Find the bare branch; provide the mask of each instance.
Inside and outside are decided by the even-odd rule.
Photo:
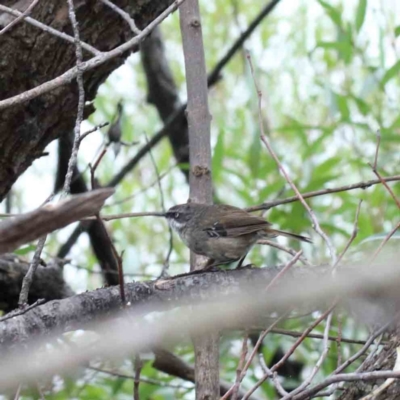
[[[257,93],[258,99],[258,104],[259,124],[261,132],[260,136],[262,141],[268,150],[270,154],[275,161],[278,167],[285,179],[289,184],[293,190],[296,194],[299,200],[303,205],[307,211],[313,223],[313,227],[315,231],[319,234],[326,243],[331,255],[332,261],[332,265],[336,264],[337,257],[336,252],[329,238],[323,231],[320,226],[317,218],[312,210],[306,202],[298,189],[288,174],[274,151],[267,138],[264,132],[264,126],[262,118],[262,93],[258,85],[255,75],[250,55],[247,52],[247,58],[249,62],[250,68]]]
[[[42,23],[30,17],[23,17],[24,21],[52,35],[62,39],[70,43],[75,43],[75,38],[68,35],[49,26]],[[12,9],[3,5],[0,5],[0,11],[8,13],[17,17],[22,17],[23,13],[17,10]],[[101,53],[100,51],[86,43],[81,42],[82,47],[91,54],[96,55],[100,55]]]
[[[12,251],[21,245],[39,238],[55,230],[66,226],[89,215],[93,215],[101,209],[105,200],[114,193],[114,189],[102,189],[80,195],[73,196],[69,199],[54,205],[50,204],[42,207],[34,211],[5,220],[0,223],[0,253]]]
[[[137,27],[134,20],[132,19],[130,15],[119,7],[115,5],[115,4],[108,0],[101,0],[102,3],[106,5],[112,9],[122,17],[129,25],[133,33],[137,34],[137,35],[141,34],[142,31],[139,29]]]
[[[40,259],[42,251],[44,246],[48,235],[46,235],[40,238],[32,260],[30,265],[28,271],[23,280],[19,298],[19,306],[22,307],[28,303],[28,298],[29,290],[33,280],[36,270],[40,263]]]
[[[26,91],[20,94],[4,100],[0,101],[0,110],[19,104],[23,103],[71,82],[74,79],[81,73],[89,71],[122,54],[137,45],[147,37],[151,33],[152,29],[164,20],[169,15],[179,7],[186,0],[175,0],[169,7],[149,24],[140,34],[123,44],[110,51],[102,53],[91,59],[82,63],[80,68],[76,67],[72,68],[61,75],[32,89]]]
[[[39,0],[33,0],[32,2],[23,13],[20,14],[17,18],[12,21],[1,30],[0,31],[0,35],[4,34],[4,33],[10,29],[20,21],[30,14],[34,7],[38,4]]]
[[[76,78],[78,86],[78,108],[74,131],[74,139],[70,158],[68,164],[67,172],[65,178],[63,190],[64,194],[69,194],[71,182],[74,170],[76,166],[80,142],[80,132],[84,109],[85,95],[83,80],[83,72],[81,68],[83,59],[82,48],[80,40],[79,30],[74,7],[73,0],[67,0],[69,9],[69,16],[74,33],[76,60],[76,67],[78,72]]]
[[[382,183],[378,178],[377,180],[371,180],[369,181],[356,183],[335,188],[329,188],[301,194],[304,199],[321,196],[328,194],[336,193],[358,189],[365,189],[371,186]],[[250,212],[262,210],[267,210],[276,206],[290,203],[295,202],[299,200],[297,196],[293,196],[285,199],[279,199],[271,201],[254,206],[246,208],[246,210]],[[385,182],[400,181],[400,175],[396,175],[385,178]]]

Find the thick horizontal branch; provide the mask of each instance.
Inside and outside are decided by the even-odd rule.
[[[74,196],[68,199],[55,204],[48,204],[31,212],[8,219],[0,223],[0,253],[3,253],[12,251],[21,245],[39,238],[53,231],[64,227],[71,223],[79,220],[85,217],[99,212],[106,199],[115,192],[112,188],[97,190]]]
[[[279,272],[278,268],[247,269],[202,273],[177,277],[169,280],[129,283],[125,285],[126,302],[132,307],[145,305],[145,309],[156,311],[166,310],[174,307],[178,302],[186,304],[202,302],[210,299],[210,290],[218,294],[223,290],[223,294],[227,296],[242,292],[240,288],[249,285],[255,288],[264,288]],[[121,309],[121,300],[118,286],[110,287],[80,294],[61,300],[51,301],[32,310],[25,314],[3,322],[0,331],[0,346],[18,342],[51,333],[55,330],[61,332],[83,328],[87,324],[103,317],[111,315]],[[304,268],[295,268],[293,274],[299,274],[304,273]],[[311,270],[308,274],[312,274]]]
[[[330,269],[297,267],[289,270],[278,284],[265,291],[266,286],[280,270],[276,267],[210,272],[201,271],[196,274],[187,274],[168,279],[126,285],[127,307],[118,312],[121,307],[118,288],[114,287],[83,294],[64,300],[51,302],[2,322],[0,330],[0,349],[4,355],[0,361],[0,387],[9,388],[22,382],[34,382],[43,377],[72,370],[80,365],[85,365],[95,357],[114,359],[130,352],[146,352],[157,347],[180,343],[184,338],[202,335],[222,329],[227,329],[234,324],[247,321],[250,330],[254,321],[258,323],[272,314],[279,315],[298,307],[314,310],[331,309],[330,305],[339,298],[343,301],[357,299],[369,302],[363,309],[370,311],[372,301],[375,308],[380,304],[386,307],[375,317],[384,319],[383,323],[375,319],[375,323],[385,326],[399,316],[399,280],[397,263],[394,258],[392,263],[384,263],[363,269],[361,263],[349,268],[340,268],[333,277]],[[79,328],[95,330],[99,335],[95,346],[79,345],[74,353],[68,349],[46,353],[45,362],[37,363],[38,350],[43,361],[43,347],[48,339],[55,340],[62,331],[70,331]],[[21,340],[35,338],[37,343],[29,347],[21,346]],[[8,355],[4,353],[15,344],[18,350]],[[179,307],[170,313],[153,313]],[[152,319],[142,318],[152,311]],[[96,322],[99,318],[109,315],[105,320]]]

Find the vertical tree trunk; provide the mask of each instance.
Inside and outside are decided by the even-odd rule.
[[[200,16],[198,0],[187,0],[180,8],[180,22],[183,40],[188,98],[187,117],[189,129],[190,187],[190,199],[195,202],[206,203],[212,203],[211,164],[210,131],[210,124],[211,118],[208,106],[207,73],[206,73]],[[219,336],[217,332],[206,336],[194,338],[195,356],[195,367],[196,400],[213,400],[219,398],[219,355],[218,344]],[[192,255],[191,260],[191,270],[199,269],[202,265],[200,257]]]

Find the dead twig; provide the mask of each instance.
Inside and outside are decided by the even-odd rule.
[[[332,260],[332,265],[336,264],[337,257],[336,252],[330,240],[327,235],[323,231],[320,226],[317,218],[312,210],[306,202],[297,187],[289,176],[276,154],[273,149],[264,133],[264,129],[262,115],[262,93],[258,85],[255,75],[253,66],[249,52],[246,56],[248,60],[249,64],[255,87],[257,92],[258,100],[258,106],[259,124],[261,132],[260,136],[261,140],[264,144],[272,157],[275,161],[279,169],[288,183],[296,194],[298,199],[303,205],[307,211],[313,223],[313,227],[315,231],[319,234],[326,243],[330,253]]]
[[[12,21],[1,30],[0,31],[0,35],[4,34],[4,33],[10,29],[23,19],[30,14],[34,7],[38,4],[39,0],[33,0],[32,2],[23,13],[20,14],[17,18]]]
[[[115,4],[108,0],[101,0],[101,2],[109,7],[117,13],[127,22],[133,33],[137,35],[141,34],[141,30],[137,28],[136,24],[132,17],[126,12],[119,7],[115,5]]]
[[[134,374],[135,372],[134,380],[133,399],[136,400],[140,400],[139,391],[140,379],[140,375],[143,364],[141,360],[139,355],[138,354],[135,356],[134,363]]]
[[[369,165],[374,173],[375,174],[394,200],[400,210],[400,201],[396,196],[392,190],[387,184],[385,180],[380,174],[377,167],[378,161],[378,155],[380,147],[381,139],[381,134],[379,130],[378,130],[376,134],[377,138],[377,142],[376,147],[374,162],[373,164],[369,163]]]
[[[76,77],[78,88],[78,107],[76,120],[74,130],[74,139],[71,154],[69,161],[64,183],[63,191],[65,195],[69,193],[73,173],[76,165],[80,142],[80,133],[83,117],[85,98],[85,94],[83,81],[83,77],[82,60],[83,62],[82,46],[80,40],[79,30],[74,7],[73,0],[67,0],[68,4],[69,17],[73,30],[75,42],[76,64],[77,72]]]
[[[246,360],[246,356],[248,351],[248,333],[246,333],[243,339],[241,353],[236,373],[236,380],[232,391],[231,400],[237,400],[239,388],[241,380],[241,377],[244,366]],[[224,400],[228,398],[226,393],[220,400]]]
[[[151,149],[149,149],[149,156],[153,165],[157,178],[156,182],[158,186],[160,195],[160,202],[161,208],[164,214],[166,213],[165,199],[161,183],[161,178],[157,164],[154,157]],[[169,248],[166,255],[161,273],[160,274],[160,278],[164,277],[168,274],[169,264],[169,260],[173,250],[173,234],[172,229],[168,223],[169,239]],[[149,141],[147,136],[145,132],[145,137],[147,144]]]
[[[305,199],[322,196],[328,194],[337,193],[359,189],[365,189],[371,186],[382,183],[380,179],[363,182],[360,182],[335,188],[330,188],[309,192],[302,194],[303,199]],[[298,201],[300,199],[296,196],[292,196],[285,199],[280,199],[267,202],[257,205],[246,208],[247,211],[252,212],[262,210],[267,210],[276,206],[281,205],[287,204]],[[400,181],[400,175],[393,176],[387,177],[385,179],[386,182]]]
[[[74,37],[68,35],[63,32],[57,30],[34,19],[26,16],[22,18],[26,22],[54,36],[66,41],[70,43],[75,43]],[[23,15],[23,13],[17,10],[5,6],[0,4],[0,11],[19,17]],[[94,55],[100,55],[101,51],[98,50],[90,45],[86,43],[81,41],[81,45],[85,50]]]
[[[258,241],[257,240],[257,244],[266,245],[276,248],[294,256],[298,253],[294,250],[288,247],[282,245],[278,243],[271,240],[266,239],[262,239]],[[310,262],[304,257],[300,255],[299,259],[304,265],[311,266]]]
[[[333,268],[337,267],[352,243],[355,239],[358,233],[358,223],[360,210],[361,208],[362,200],[360,200],[357,208],[356,213],[355,220],[352,233],[345,247],[342,252],[339,256]]]
[[[295,255],[283,268],[269,283],[266,288],[266,290],[268,290],[275,285],[278,280],[293,266],[300,257],[302,255],[303,251],[301,249],[300,251],[295,254]]]
[[[136,36],[123,44],[107,52],[103,52],[91,59],[80,64],[79,68],[76,66],[70,69],[61,75],[34,88],[4,100],[0,101],[0,110],[26,102],[43,94],[69,83],[79,75],[90,70],[91,70],[124,53],[140,43],[142,41],[151,33],[152,29],[164,20],[169,15],[179,7],[186,0],[175,0],[170,6],[142,30],[141,34]]]
[[[0,222],[0,253],[13,251],[21,245],[37,239],[53,231],[64,227],[89,215],[92,215],[99,211],[103,205],[105,200],[114,193],[114,189],[107,188],[86,193],[80,195],[72,196],[68,199],[55,204],[48,204],[31,212],[14,217]]]
[[[273,373],[279,369],[284,363],[293,353],[296,349],[317,325],[330,315],[336,304],[334,304],[326,311],[315,321],[308,327],[285,354],[270,370]],[[264,376],[247,392],[243,398],[243,400],[248,400],[254,392],[264,381],[271,376],[268,374],[264,374]],[[259,339],[255,347],[255,351],[253,351],[255,354],[257,344],[262,342]]]
[[[80,140],[79,138],[80,144],[81,144],[84,139],[89,135],[94,132],[101,129],[102,128],[107,126],[111,123],[108,122],[107,122],[100,124],[89,130],[84,132],[84,133],[80,135]]]
[[[48,235],[46,235],[40,238],[38,243],[33,257],[28,270],[23,280],[18,303],[20,307],[22,307],[29,302],[28,301],[29,290],[33,280],[35,272],[41,261],[41,254],[45,244]]]
[[[120,291],[121,301],[124,307],[126,305],[125,286],[124,280],[123,265],[123,258],[124,250],[119,254],[105,226],[104,227],[104,231],[106,239],[110,246],[117,265],[118,271],[119,287]],[[95,173],[100,163],[107,151],[107,147],[105,147],[95,162],[93,166],[89,165],[91,173],[91,182],[93,191],[96,185],[95,177]],[[104,225],[103,219],[101,217],[99,212],[95,214],[95,217],[100,224]]]
[[[369,262],[369,264],[373,264],[372,263],[376,258],[378,256],[382,249],[393,235],[394,235],[397,230],[400,229],[400,220],[396,225],[386,236],[381,243],[372,256]]]

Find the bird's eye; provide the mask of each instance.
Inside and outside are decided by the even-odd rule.
[[[180,215],[181,214],[177,212],[174,214],[174,218],[177,219],[178,219]]]

